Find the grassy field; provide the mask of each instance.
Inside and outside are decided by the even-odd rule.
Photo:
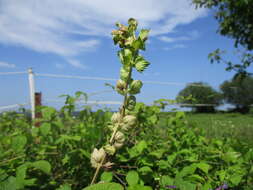
[[[251,114],[245,115],[237,113],[227,113],[205,114],[201,114],[187,113],[186,118],[190,125],[194,125],[200,128],[204,129],[208,138],[216,137],[220,138],[221,137],[231,136],[235,138],[237,138],[244,142],[251,144],[253,147],[253,115]]]

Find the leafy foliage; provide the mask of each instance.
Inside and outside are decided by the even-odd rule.
[[[196,109],[197,112],[213,112],[215,107],[219,105],[221,102],[222,97],[221,94],[216,91],[210,86],[201,82],[195,82],[197,83],[192,83],[187,86],[182,90],[179,93],[177,97],[177,101],[181,103],[188,104],[193,104],[188,106],[189,107],[192,107]],[[206,105],[206,104],[210,104],[211,105]],[[187,105],[185,105],[186,106],[187,108]]]
[[[211,59],[211,62],[217,61],[218,62],[222,62],[227,64],[227,70],[235,70],[238,74],[242,74],[244,75],[248,73],[247,68],[251,65],[253,61],[252,57],[253,43],[253,19],[252,21],[253,13],[252,11],[253,7],[253,0],[238,0],[234,1],[228,0],[193,0],[193,3],[198,7],[203,7],[213,9],[215,14],[215,18],[219,23],[219,27],[218,32],[222,35],[229,37],[235,40],[235,47],[238,48],[242,47],[243,51],[241,56],[241,63],[237,64],[234,64],[230,61],[226,61],[222,59],[221,55],[223,51],[219,49],[215,50],[214,52],[209,54],[209,58]]]
[[[220,87],[224,95],[225,100],[229,103],[233,104],[236,106],[236,110],[241,112],[245,113],[249,112],[250,108],[250,105],[253,104],[253,77],[251,77],[247,76],[249,77],[240,78],[236,77],[229,81],[225,81]]]

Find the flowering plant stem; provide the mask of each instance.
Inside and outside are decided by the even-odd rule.
[[[117,81],[116,87],[116,91],[124,97],[123,103],[121,107],[119,112],[113,114],[111,120],[111,125],[109,125],[112,132],[111,136],[107,145],[99,149],[99,150],[95,148],[91,156],[91,164],[96,170],[92,179],[91,184],[92,185],[96,182],[99,172],[102,167],[109,167],[113,164],[107,160],[109,155],[114,155],[117,149],[121,148],[124,144],[125,139],[125,135],[127,135],[129,130],[136,126],[137,122],[136,118],[131,112],[134,108],[136,103],[136,99],[134,95],[139,93],[143,83],[139,80],[132,80],[132,71],[134,67],[138,72],[143,72],[149,64],[140,54],[139,56],[139,50],[145,50],[145,43],[149,30],[142,30],[137,38],[135,34],[136,33],[138,22],[134,19],[130,18],[128,21],[129,26],[125,26],[119,23],[115,25],[120,29],[112,31],[113,39],[115,44],[119,44],[120,50],[118,51],[118,55],[123,66],[120,71],[120,80]]]
[[[102,159],[102,160],[99,165],[96,169],[95,173],[91,182],[91,186],[92,185],[95,183],[100,170],[103,165],[104,161],[105,162],[107,155],[108,154],[105,154]],[[121,105],[120,114],[120,120],[122,120],[125,115],[125,111],[127,103],[127,99],[128,95],[127,92],[124,96],[124,99],[122,107]],[[111,146],[113,142],[115,137],[116,132],[118,131],[119,125],[117,125],[117,126],[114,130],[109,142],[110,144]],[[130,68],[130,73],[129,71],[128,79],[126,85],[126,89],[128,88],[129,80],[130,82],[132,72],[132,68]]]

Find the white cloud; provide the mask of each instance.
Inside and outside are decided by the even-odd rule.
[[[80,69],[87,69],[87,67],[79,62],[78,60],[71,59],[69,61],[68,59],[68,63],[72,66]]]
[[[173,31],[176,26],[190,23],[198,18],[206,15],[206,9],[200,9],[196,10],[191,4],[191,0],[129,0],[125,1],[121,0],[45,0],[27,0],[23,1],[17,0],[1,0],[0,5],[0,43],[11,45],[17,45],[32,49],[39,52],[49,52],[68,57],[72,57],[84,51],[93,49],[100,43],[96,36],[108,36],[116,21],[126,22],[129,17],[133,17],[138,19],[141,27],[152,28],[151,35],[162,35]]]
[[[0,67],[9,68],[15,68],[16,66],[16,65],[5,62],[0,61]]]
[[[165,42],[170,43],[171,43],[179,41],[188,41],[197,39],[199,36],[200,35],[198,31],[194,30],[195,31],[191,31],[187,36],[174,37],[173,39],[173,37],[163,36],[159,36],[158,39]]]
[[[187,46],[183,44],[176,44],[170,47],[168,47],[162,48],[167,51],[175,49],[180,49],[187,48]]]

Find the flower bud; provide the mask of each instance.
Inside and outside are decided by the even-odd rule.
[[[100,148],[99,150],[96,148],[95,148],[92,153],[91,156],[91,161],[92,167],[97,168],[100,163],[106,154],[106,153],[103,148]]]
[[[115,113],[114,112],[111,118],[111,122],[114,123],[119,123],[120,121],[121,116],[119,112]]]
[[[115,147],[108,144],[109,145],[104,146],[105,152],[109,154],[110,155],[114,155],[116,151]]]
[[[124,134],[122,132],[118,131],[115,135],[115,141],[118,143],[123,143],[125,140]]]
[[[116,142],[112,145],[117,149],[119,149],[125,144]]]
[[[140,80],[133,80],[130,85],[129,93],[132,94],[136,94],[140,93],[140,90],[143,84],[142,83]]]
[[[122,80],[118,80],[116,85],[116,89],[118,93],[124,95],[125,92],[126,82]]]
[[[128,21],[128,24],[133,26],[137,27],[138,23],[136,19],[132,18],[131,17]]]

